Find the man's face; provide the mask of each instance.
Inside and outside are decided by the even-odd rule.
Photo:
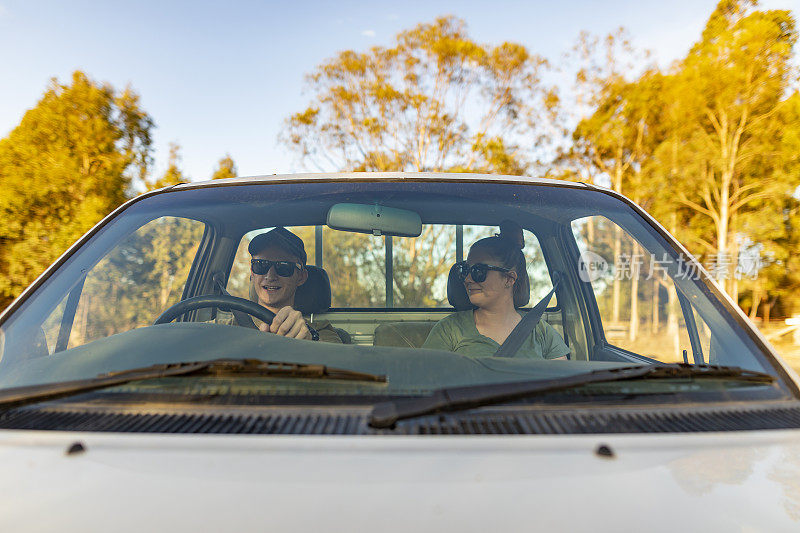
[[[304,269],[295,269],[290,277],[283,277],[278,275],[273,265],[266,274],[260,275],[251,273],[256,293],[260,304],[275,312],[286,306],[293,306],[296,289],[307,280],[308,272]],[[299,258],[280,248],[272,246],[264,249],[252,257],[256,259],[263,259],[273,261],[287,261],[300,263]]]

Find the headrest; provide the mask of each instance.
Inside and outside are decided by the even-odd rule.
[[[300,311],[305,315],[325,312],[331,307],[331,289],[328,275],[324,269],[310,265],[305,265],[308,272],[308,278],[305,283],[297,288],[295,296],[294,308]],[[254,301],[258,301],[254,288],[251,283],[250,292],[250,299]]]
[[[321,313],[327,311],[331,305],[331,288],[328,273],[322,268],[310,265],[306,265],[308,272],[308,279],[303,285],[299,286],[295,294],[295,303],[294,308],[300,311],[305,315],[316,313]]]
[[[447,285],[447,295],[449,303],[458,311],[468,310],[477,308],[470,301],[463,282],[460,278],[455,263],[449,271]]]

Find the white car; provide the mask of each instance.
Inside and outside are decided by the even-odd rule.
[[[179,185],[137,197],[116,210],[73,246],[0,315],[0,531],[206,531],[210,530],[333,531],[760,531],[800,531],[800,409],[798,379],[739,310],[689,254],[652,218],[616,192],[585,184],[519,177],[454,174],[344,174],[245,178]],[[473,241],[493,234],[506,219],[522,226],[530,289],[518,328],[524,336],[544,322],[569,352],[565,360],[520,355],[515,349],[479,356],[423,346],[434,324],[455,312],[473,308],[460,277],[481,275],[464,261]],[[262,331],[275,315],[259,303],[248,246],[255,237],[282,225],[303,240],[308,281],[297,289],[294,307],[338,342],[293,339]]]

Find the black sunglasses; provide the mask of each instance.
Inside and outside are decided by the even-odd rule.
[[[489,270],[492,270],[507,273],[512,269],[480,263],[476,263],[471,266],[465,261],[463,261],[455,264],[459,278],[463,281],[466,280],[467,276],[471,276],[472,280],[478,283],[485,281]]]
[[[253,274],[260,275],[266,275],[273,266],[274,265],[277,275],[283,277],[289,277],[293,275],[295,269],[302,270],[302,265],[298,263],[289,261],[273,261],[253,258],[251,261],[251,270]]]

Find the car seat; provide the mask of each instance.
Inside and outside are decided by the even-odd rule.
[[[403,321],[401,322],[388,322],[375,327],[373,346],[390,346],[419,348],[423,345],[436,321]],[[458,311],[476,308],[470,302],[464,285],[458,276],[458,272],[454,265],[448,274],[447,293],[449,303]]]

